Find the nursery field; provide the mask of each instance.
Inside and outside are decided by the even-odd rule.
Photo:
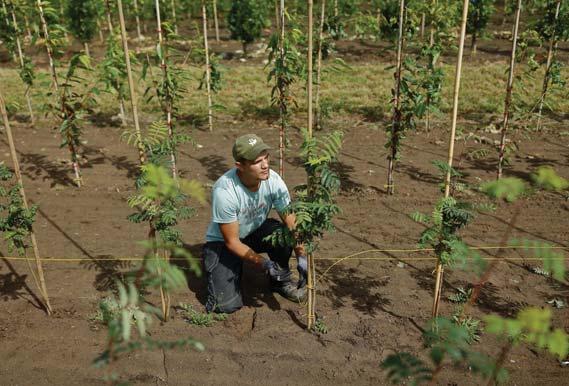
[[[381,145],[385,140],[380,121],[364,114],[341,112],[332,116],[329,125],[346,131],[339,167],[343,187],[338,202],[343,211],[335,221],[337,230],[322,241],[317,263],[318,276],[326,272],[319,283],[318,311],[328,327],[328,334],[310,334],[303,329],[305,309],[270,293],[265,276],[251,269],[245,271],[245,308],[210,327],[191,325],[176,314],[162,326],[157,320],[151,330],[153,336],[174,339],[189,335],[201,340],[207,349],[200,353],[187,349],[179,351],[137,352],[118,364],[120,372],[130,377],[134,384],[266,384],[269,378],[271,384],[383,384],[385,379],[379,363],[388,355],[402,349],[415,353],[422,352],[421,333],[430,317],[434,261],[432,254],[374,250],[413,250],[423,228],[408,217],[414,211],[428,212],[439,194],[440,179],[431,161],[445,158],[446,132],[443,119],[429,134],[420,131],[410,136],[405,146],[406,157],[397,167],[397,195],[390,197],[385,194],[385,153]],[[114,274],[132,268],[135,263],[108,261],[109,257],[141,257],[145,250],[136,243],[144,237],[146,227],[129,222],[126,198],[134,193],[133,176],[137,172],[136,153],[120,139],[122,128],[108,125],[95,116],[85,131],[84,187],[79,190],[72,183],[64,149],[60,148],[47,120],[33,128],[25,122],[13,122],[29,201],[39,205],[36,229],[41,253],[49,259],[44,266],[54,314],[48,318],[39,307],[25,262],[2,258],[1,283],[2,311],[0,321],[2,383],[11,385],[54,384],[104,384],[101,371],[93,368],[90,363],[107,342],[105,328],[94,320],[99,301],[107,295]],[[479,214],[463,234],[469,246],[499,246],[515,204],[523,208],[511,237],[541,240],[567,248],[567,215],[569,204],[563,195],[543,192],[514,204],[500,204],[494,214]],[[231,148],[233,137],[253,131],[278,149],[276,132],[270,118],[243,115],[221,114],[212,133],[200,126],[191,132],[198,147],[183,147],[179,160],[181,176],[191,176],[208,185],[232,165]],[[567,299],[569,289],[529,270],[537,264],[514,251],[505,250],[499,256],[517,259],[500,263],[483,290],[475,313],[495,313],[512,317],[523,305],[546,306],[549,299]],[[569,121],[564,117],[549,121],[543,133],[517,132],[520,148],[506,174],[525,178],[537,165],[552,165],[562,176],[569,176],[569,147],[561,133]],[[506,366],[511,372],[511,385],[565,384],[568,372],[552,357],[523,345],[513,349]],[[209,218],[209,205],[198,206],[196,216],[180,225],[186,245],[198,257]],[[470,184],[494,178],[493,157],[483,160],[460,160],[460,169]],[[205,288],[204,278],[190,277],[189,288],[174,294],[174,303],[184,302],[201,311]],[[444,299],[474,279],[461,271],[448,271],[443,292]],[[479,380],[464,369],[445,371],[440,384],[479,384]],[[291,187],[301,182],[305,172],[292,155],[286,162],[286,181]],[[496,136],[482,130],[493,117],[484,114],[479,120],[462,121],[463,125],[494,140]],[[501,345],[486,334],[473,346],[495,356]],[[554,310],[554,325],[569,329],[567,309]],[[369,251],[328,269],[338,258]],[[291,131],[291,149],[299,145],[299,134]],[[441,314],[451,314],[452,303],[444,300]],[[382,69],[383,63],[354,64],[365,68]],[[7,144],[2,139],[2,158],[7,160]],[[10,70],[2,72],[2,82],[9,82]],[[493,257],[497,251],[487,249],[482,256]],[[59,258],[75,258],[83,261],[63,262]],[[471,192],[474,200],[483,200],[479,193]],[[248,68],[262,74],[261,65]],[[257,87],[264,87],[261,75]],[[357,98],[357,86],[351,96]]]
[[[179,203],[170,196],[134,201],[153,181],[147,165],[175,159],[172,181],[196,180],[206,193],[202,203],[193,190],[188,195],[193,214],[187,218],[173,211],[183,248],[201,264],[201,252],[211,215],[211,188],[217,179],[234,165],[231,149],[237,136],[255,132],[271,146],[271,169],[279,171],[279,133],[286,120],[286,143],[283,177],[295,201],[305,199],[292,188],[315,180],[307,164],[320,162],[301,149],[308,141],[304,129],[313,107],[306,102],[306,80],[299,69],[286,91],[287,119],[271,95],[273,62],[267,60],[270,30],[248,47],[248,57],[243,58],[242,43],[232,39],[224,24],[219,42],[210,37],[211,64],[199,58],[199,21],[180,25],[167,50],[156,55],[155,36],[135,40],[132,12],[129,27],[138,115],[134,118],[124,75],[113,93],[103,91],[100,72],[112,67],[107,43],[89,39],[90,64],[73,54],[87,48],[76,39],[59,54],[57,73],[63,91],[48,93],[54,79],[44,45],[27,42],[24,50],[36,67],[34,85],[26,96],[18,65],[4,46],[0,46],[0,87],[14,141],[6,137],[8,126],[0,126],[0,163],[12,168],[11,145],[16,149],[28,203],[37,206],[33,228],[42,261],[51,314],[33,276],[38,274],[30,247],[21,255],[7,245],[15,236],[5,231],[0,248],[0,385],[114,385],[124,381],[132,385],[390,385],[386,363],[406,352],[431,365],[434,347],[443,347],[445,358],[431,370],[410,364],[403,385],[423,371],[423,383],[442,385],[493,385],[505,368],[508,385],[569,385],[569,358],[551,354],[569,351],[569,287],[565,271],[569,247],[569,97],[561,80],[568,78],[568,42],[556,42],[556,72],[538,117],[536,98],[541,92],[545,70],[520,62],[512,103],[514,111],[505,141],[502,182],[525,185],[517,200],[492,199],[483,185],[496,179],[511,42],[499,35],[504,28],[495,15],[474,56],[464,53],[456,126],[452,118],[457,47],[446,47],[431,65],[442,70],[440,95],[430,95],[437,104],[426,116],[408,107],[418,100],[414,81],[423,68],[406,62],[401,80],[393,65],[399,58],[391,42],[339,38],[324,61],[319,87],[318,120],[312,135],[321,138],[342,131],[341,149],[322,168],[338,176],[340,184],[334,203],[341,209],[332,219],[335,230],[324,233],[310,257],[315,261],[315,325],[310,325],[310,306],[295,304],[270,291],[268,276],[246,262],[243,283],[244,308],[231,315],[205,314],[206,279],[169,244],[142,244],[165,235],[155,228],[162,219],[151,210]],[[452,198],[470,203],[473,216],[448,234],[440,233],[436,251],[418,242],[435,220],[450,221],[440,207],[447,172],[452,175]],[[494,328],[488,314],[508,319],[513,327],[520,312],[530,308],[551,316],[550,323],[532,343],[532,326],[509,337]],[[467,256],[445,265],[438,316],[448,318],[431,326],[437,262],[442,263],[441,250]],[[174,291],[161,275],[170,268],[150,265],[160,255],[151,249],[170,250],[173,269],[182,271],[188,283]],[[401,83],[400,134],[396,157],[392,154],[397,100],[393,81]],[[452,167],[446,166],[451,126],[457,127]],[[497,368],[481,377],[476,366],[484,367],[478,353],[492,359]],[[104,305],[117,297],[122,310],[110,318]],[[554,172],[555,188],[538,182],[542,171]],[[419,44],[411,42],[403,49],[409,57],[420,52]],[[123,302],[124,282],[139,288]],[[393,181],[388,183],[388,158],[395,157]],[[172,116],[168,140],[159,144],[151,140],[166,133]],[[479,273],[473,250],[488,264]],[[30,96],[36,115],[32,123],[26,106]],[[428,346],[424,338],[435,334],[441,340]],[[184,183],[170,183],[168,190],[179,192]],[[143,134],[135,133],[134,119],[139,119]],[[523,240],[530,240],[537,249],[522,248]],[[7,198],[3,171],[1,199]],[[171,299],[164,317],[165,292]],[[125,116],[119,114],[119,100],[125,104]],[[460,326],[446,330],[446,319]],[[119,15],[106,4],[109,17]],[[433,216],[430,223],[416,212]],[[516,186],[499,185],[511,193]],[[150,324],[141,332],[139,322]],[[134,212],[143,220],[131,221]],[[471,251],[460,250],[463,241]]]

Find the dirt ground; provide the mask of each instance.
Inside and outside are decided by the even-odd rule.
[[[386,167],[383,124],[358,115],[334,117],[329,126],[346,131],[339,169],[343,189],[337,200],[343,212],[335,220],[337,231],[322,240],[317,263],[318,275],[328,272],[319,282],[317,311],[328,327],[328,334],[312,334],[304,331],[305,309],[270,293],[265,276],[246,268],[244,283],[245,308],[209,328],[187,324],[176,312],[167,324],[156,322],[149,332],[156,338],[170,340],[191,336],[205,344],[206,351],[181,350],[133,353],[111,368],[136,385],[326,385],[330,384],[375,385],[387,384],[379,363],[391,353],[405,351],[425,357],[420,336],[430,316],[435,260],[418,259],[432,256],[424,253],[374,252],[369,250],[414,248],[423,228],[408,217],[413,211],[429,212],[441,194],[438,186],[440,179],[431,161],[446,159],[447,133],[442,127],[410,135],[403,147],[404,157],[397,167],[395,197],[385,195]],[[135,243],[145,238],[146,226],[128,223],[126,198],[134,193],[133,179],[138,167],[135,151],[119,139],[121,128],[91,124],[86,128],[83,173],[86,184],[82,189],[73,188],[66,150],[59,148],[59,136],[46,121],[32,129],[26,122],[12,121],[29,200],[40,207],[35,227],[42,256],[57,258],[85,258],[83,262],[45,262],[45,272],[54,315],[48,318],[39,307],[29,270],[23,262],[0,257],[0,385],[103,385],[106,372],[93,368],[91,362],[106,346],[106,329],[90,320],[100,299],[107,295],[114,274],[129,269],[129,264],[99,260],[108,257],[141,256],[144,250]],[[481,214],[461,233],[471,246],[498,246],[517,206],[522,209],[511,238],[530,238],[569,248],[567,219],[569,203],[561,194],[540,192],[511,205],[499,203],[495,213]],[[231,146],[235,136],[254,131],[277,149],[278,129],[274,124],[245,117],[219,116],[214,134],[201,127],[191,133],[199,146],[182,148],[179,160],[182,175],[210,185],[232,165]],[[499,263],[483,291],[474,316],[493,313],[512,317],[523,306],[545,307],[547,301],[555,298],[569,301],[569,289],[529,270],[536,262],[520,260]],[[556,129],[568,127],[566,118],[542,134],[519,135],[520,149],[505,174],[526,179],[540,165],[551,165],[563,176],[569,179],[569,143]],[[506,362],[511,385],[569,385],[569,368],[562,368],[555,358],[522,344],[513,349]],[[495,157],[472,161],[462,156],[465,147],[458,143],[456,162],[470,184],[494,178]],[[196,216],[180,226],[189,249],[198,257],[209,218],[209,205],[197,206]],[[451,315],[453,306],[447,297],[474,280],[473,276],[457,270],[446,270],[441,315]],[[300,143],[298,132],[291,130],[291,150],[287,158],[285,178],[289,188],[304,181],[304,172],[294,154]],[[203,278],[191,277],[188,288],[174,295],[174,304],[185,301],[202,311],[205,288]],[[446,367],[441,374],[440,385],[479,385],[482,381],[467,369]],[[473,347],[496,357],[502,344],[487,333]],[[568,309],[554,309],[554,325],[569,331]],[[9,163],[8,145],[2,136],[0,147],[0,158]],[[338,259],[363,251],[369,251],[326,270]],[[527,257],[508,249],[498,257]],[[473,192],[465,198],[475,201],[483,200],[479,193]],[[484,256],[494,256],[495,250],[482,251]],[[272,168],[279,167],[275,155]],[[8,257],[4,245],[0,251]],[[149,300],[159,302],[154,294]]]

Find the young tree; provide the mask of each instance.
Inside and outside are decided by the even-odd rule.
[[[0,197],[7,197],[9,201],[7,205],[0,204],[0,211],[7,211],[7,217],[0,219],[0,230],[4,235],[4,239],[8,242],[8,247],[16,249],[20,254],[25,255],[25,250],[29,247],[25,241],[28,236],[31,242],[35,259],[37,276],[29,264],[32,275],[44,302],[44,306],[48,315],[51,315],[52,310],[45,282],[43,267],[39,253],[39,250],[33,229],[36,207],[29,208],[27,202],[22,178],[14,140],[9,122],[4,98],[0,90],[0,111],[5,129],[10,150],[10,154],[17,180],[17,184],[11,190],[0,189]],[[11,174],[3,164],[0,164],[0,180],[6,180],[11,178]]]
[[[84,45],[85,54],[90,57],[89,48],[89,43],[94,37],[97,31],[98,9],[98,3],[94,0],[68,0],[65,15],[69,29],[74,36]]]
[[[514,69],[516,58],[516,52],[518,36],[518,30],[522,4],[522,0],[517,0],[517,4],[516,9],[512,35],[513,36],[509,70],[508,77],[505,100],[503,120],[502,125],[500,142],[498,150],[498,160],[497,177],[499,180],[502,176],[502,169],[505,152],[505,139],[510,117],[510,108],[512,96],[514,73]]]
[[[244,56],[247,56],[247,48],[250,43],[261,37],[262,30],[266,25],[266,9],[264,3],[260,0],[233,0],[231,9],[228,15],[228,24],[232,39],[240,40],[243,45],[243,50]]]
[[[469,4],[469,0],[464,0],[463,3],[462,17],[457,60],[454,86],[453,97],[453,107],[451,121],[451,129],[449,141],[449,145],[447,167],[445,181],[445,188],[444,195],[446,200],[450,197],[452,169],[454,153],[454,147],[456,132],[461,73],[462,71],[462,63],[467,20]],[[436,278],[434,296],[432,311],[432,317],[437,317],[440,303],[440,299],[442,291],[444,264],[444,260],[441,260],[442,255],[438,255],[437,262],[435,270],[436,274]]]
[[[541,121],[543,108],[548,90],[550,86],[557,85],[564,86],[565,83],[561,76],[561,62],[556,59],[556,55],[558,42],[569,38],[569,7],[565,4],[563,7],[561,0],[547,0],[545,4],[545,11],[543,17],[536,23],[536,29],[543,42],[548,41],[548,48],[541,94],[538,101],[538,112],[537,130],[541,129]]]
[[[484,33],[491,16],[494,11],[494,0],[470,0],[470,4],[467,25],[467,33],[472,34],[471,49],[471,54],[475,56],[477,48],[477,39]]]

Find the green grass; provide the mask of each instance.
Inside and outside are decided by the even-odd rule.
[[[393,86],[393,69],[385,70],[388,64],[382,63],[352,65],[352,71],[340,73],[334,72],[326,73],[323,79],[321,100],[325,101],[328,111],[332,114],[361,114],[373,120],[380,120],[384,114],[390,115],[390,91]],[[261,119],[275,119],[275,109],[270,106],[270,93],[271,85],[266,82],[267,70],[261,65],[253,65],[224,66],[222,90],[214,96],[214,103],[222,105],[223,109],[217,113],[239,118],[250,117]],[[462,74],[459,115],[493,115],[502,113],[506,78],[506,63],[469,64],[465,63]],[[188,91],[181,101],[179,108],[179,116],[205,116],[207,111],[205,91],[197,89],[202,71],[193,67],[187,67],[191,79],[185,85]],[[15,69],[1,69],[0,74],[0,83],[11,109],[26,114],[24,88]],[[136,80],[140,111],[144,123],[160,118],[160,108],[155,99],[147,103],[142,95],[147,86],[151,84],[150,79],[144,84],[137,74]],[[444,120],[449,119],[451,107],[455,65],[443,65],[446,75],[444,85],[440,117]],[[533,106],[540,92],[542,73],[538,73],[535,80],[525,82],[526,91],[516,90],[519,95],[519,102],[526,106]],[[47,72],[43,71],[35,85],[33,98],[36,108],[47,101],[46,92],[49,88],[50,81]],[[569,111],[569,100],[559,88],[548,94],[547,101],[554,111]],[[98,97],[98,108],[102,113],[114,115],[118,112],[118,105],[111,94],[102,92]],[[302,84],[295,84],[294,91],[299,106],[296,112],[306,112],[305,93]],[[569,78],[569,70],[563,69],[564,76]],[[91,74],[87,77],[92,80],[96,79],[96,74]],[[518,73],[524,70],[523,66],[517,66]],[[154,76],[159,76],[159,72],[154,71]]]

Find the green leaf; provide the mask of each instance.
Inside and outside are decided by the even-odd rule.
[[[509,202],[512,202],[518,199],[527,189],[526,183],[522,180],[518,178],[512,177],[502,178],[499,180],[487,182],[481,185],[481,191],[487,195],[495,199],[504,199]]]

